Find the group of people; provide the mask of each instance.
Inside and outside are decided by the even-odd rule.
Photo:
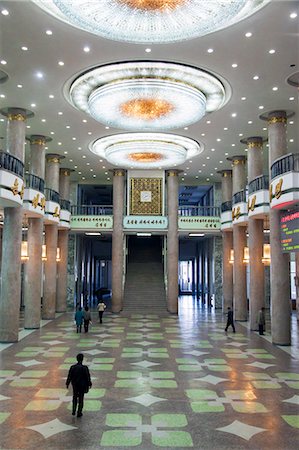
[[[84,325],[84,330],[86,334],[89,330],[89,326],[92,322],[91,317],[91,313],[88,306],[85,306],[83,311],[81,306],[79,306],[75,314],[74,321],[75,319],[76,329],[77,333],[81,333],[82,329],[82,325]],[[102,323],[103,314],[106,308],[106,305],[102,301],[98,304],[97,308],[99,315],[99,322]]]
[[[265,308],[263,307],[259,310],[257,320],[259,331],[259,335],[264,335],[266,321],[265,323]],[[227,309],[227,321],[225,329],[225,332],[227,332],[229,326],[232,326],[233,332],[234,334],[235,332],[235,327],[234,322],[233,311],[229,306]]]

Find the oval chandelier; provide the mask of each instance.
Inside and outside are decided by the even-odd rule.
[[[105,137],[96,140],[89,145],[90,150],[97,155],[105,159],[114,166],[120,166],[124,168],[152,169],[157,168],[169,168],[183,164],[186,160],[194,157],[203,152],[203,145],[192,139],[177,135],[162,133],[125,133]]]
[[[99,0],[83,0],[79,6],[77,0],[33,0],[37,5],[57,18],[75,27],[108,39],[136,43],[164,43],[177,42],[202,36],[230,26],[249,16],[271,1],[269,0]]]
[[[230,89],[228,83],[211,73],[204,70],[183,64],[158,61],[129,61],[109,64],[92,68],[78,75],[74,81],[70,81],[65,89],[67,98],[74,107],[89,114],[96,120],[108,126],[130,130],[139,130],[146,131],[163,130],[183,127],[199,121],[205,114],[219,109],[227,102],[230,96]]]

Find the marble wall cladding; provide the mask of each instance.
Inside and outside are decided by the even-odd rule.
[[[265,306],[266,308],[270,308],[270,266],[265,266],[264,276],[265,282],[265,288],[264,292],[265,298]]]
[[[222,199],[222,190],[221,183],[215,183],[214,186],[214,206],[219,207],[220,207],[223,200]]]
[[[222,308],[222,298],[223,294],[222,289],[222,259],[223,253],[222,242],[222,238],[220,237],[214,237],[214,262],[215,286],[214,290],[215,294],[215,300],[214,298],[215,308]]]
[[[73,309],[75,300],[75,244],[76,238],[75,240],[75,235],[70,234],[69,236],[68,247],[68,260],[67,287],[67,308],[69,309]]]
[[[72,205],[77,205],[78,203],[77,198],[78,192],[77,194],[78,188],[78,183],[76,182],[71,182],[70,185],[70,201]]]

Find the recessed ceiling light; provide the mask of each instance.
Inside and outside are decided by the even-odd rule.
[[[64,154],[68,154],[68,151],[64,151]]]
[[[91,164],[88,162],[85,164],[88,166]]]
[[[87,53],[90,52],[90,47],[88,46],[84,46],[83,51]]]
[[[214,152],[215,150],[215,148],[211,148],[211,151]]]
[[[106,169],[106,166],[102,166],[103,169]]]
[[[239,133],[239,136],[242,137],[243,135],[243,133]]]
[[[0,62],[2,65],[6,65],[7,63],[7,61],[5,60],[1,60]]]
[[[265,127],[263,127],[263,131],[267,131],[267,128]]]
[[[18,88],[22,88],[24,86],[22,84],[18,84],[17,86]]]
[[[293,143],[294,141],[294,139],[289,139],[289,142]]]
[[[5,98],[5,95],[4,94],[0,94],[0,98]]]
[[[76,165],[74,165],[75,170],[78,166]]]
[[[85,119],[82,120],[83,123],[87,123],[87,120]]]
[[[249,119],[248,124],[252,124],[253,122],[250,120]]]
[[[234,142],[233,144],[231,144],[232,147],[236,147],[235,146]]]
[[[94,173],[93,175],[94,179],[96,176]]]
[[[2,118],[1,117],[0,122],[4,122],[5,119]]]
[[[218,162],[221,164],[224,162],[221,160]]]
[[[68,129],[70,129],[70,126],[68,125],[65,127]]]
[[[110,179],[110,177],[107,177],[108,182]]]
[[[52,135],[56,134],[52,131],[49,133]]]
[[[188,127],[184,127],[184,130],[188,130]]]
[[[264,107],[265,106],[261,105],[259,107],[260,110],[264,109]]]
[[[63,115],[63,112],[58,112],[58,115]]]
[[[208,54],[209,53],[213,53],[214,52],[213,48],[208,48],[210,49],[207,49]]]
[[[199,173],[202,173],[202,170],[198,170]]]
[[[59,61],[58,64],[60,66],[64,66],[64,62],[63,61]]]
[[[36,72],[36,74],[37,78],[42,79],[43,77],[44,76],[42,72]]]
[[[277,85],[276,87],[275,85],[272,89],[273,91],[277,91],[278,89]]]
[[[213,169],[216,171],[219,169],[216,167]]]
[[[227,131],[229,129],[226,127],[224,127],[224,131]]]
[[[93,169],[91,167],[90,171],[93,172]]]
[[[203,163],[202,166],[205,167],[207,165]]]
[[[58,142],[58,145],[61,146],[63,144],[60,142]]]
[[[270,49],[269,52],[269,54],[274,54],[276,52],[275,49]]]
[[[54,33],[50,30],[46,30],[46,34],[50,36],[51,35]]]
[[[290,15],[291,20],[292,19],[295,19],[297,17],[297,13],[296,12],[292,12]]]
[[[248,152],[248,149],[246,147],[244,151],[247,152]]]
[[[75,141],[76,139],[76,137],[72,137],[72,140]]]
[[[210,181],[210,178],[207,178],[206,181]]]
[[[205,158],[208,160],[211,158],[208,156]]]
[[[110,127],[109,126],[105,126],[105,129],[110,129]]]
[[[33,103],[30,105],[32,108],[36,107],[36,105],[37,104]]]
[[[237,68],[238,66],[238,64],[237,63],[233,63],[232,66],[232,68]]]
[[[29,125],[27,125],[26,128],[29,129],[32,127]]]
[[[73,162],[73,160],[71,159],[68,161]]]
[[[146,48],[145,51],[146,53],[150,53],[151,52],[151,48]]]
[[[49,97],[50,99],[54,99],[54,95],[52,94],[50,94]]]
[[[7,16],[9,15],[9,11],[6,9],[2,9],[1,12],[2,15]]]
[[[244,101],[246,100],[246,97],[241,97],[241,100]]]
[[[82,155],[82,158],[85,159],[86,157],[86,155]]]
[[[252,33],[251,32],[247,32],[245,35],[247,38],[252,37]]]
[[[293,97],[290,97],[289,100],[292,101],[296,98]]]
[[[185,171],[184,176],[187,176],[187,173]],[[105,174],[108,174],[106,171]]]
[[[101,160],[100,158],[99,162],[103,162],[102,158]]]
[[[200,178],[198,177],[200,176],[195,176],[196,179]]]
[[[228,156],[228,154],[229,153],[225,152],[225,156]]]
[[[256,74],[254,77],[253,75],[253,80],[258,80],[259,78],[258,74],[257,76]]]
[[[221,139],[219,138],[215,139],[218,141],[216,142],[221,142]]]
[[[236,117],[237,115],[237,113],[232,113],[231,115],[232,117]]]
[[[41,118],[41,122],[45,123],[46,121],[47,120],[43,118],[42,120]]]
[[[82,172],[80,171],[78,171],[78,174],[82,174]]]
[[[205,134],[206,133],[201,133],[201,137],[202,135],[204,138]]]
[[[28,47],[27,46],[23,46],[20,48],[24,51],[28,51]]]
[[[209,120],[206,121],[207,124],[211,124],[211,121]]]
[[[82,176],[82,180],[85,180],[85,178],[86,177]]]
[[[294,124],[294,121],[290,121],[289,124],[292,124],[290,125]]]

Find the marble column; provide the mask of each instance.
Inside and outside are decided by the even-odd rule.
[[[265,298],[264,293],[265,285],[264,280],[265,276],[264,271],[264,266],[262,262],[263,255],[264,233],[264,218],[248,217],[248,232],[249,236],[248,240],[249,254],[250,258],[249,265],[250,269],[249,292],[249,313],[250,329],[257,331],[258,329],[258,313],[261,308],[265,306]],[[256,178],[263,175],[263,138],[259,136],[254,137],[249,137],[240,141],[247,145],[248,151],[247,155],[248,159],[247,168],[248,166],[248,184]]]
[[[170,313],[177,314],[178,312],[178,271],[179,251],[178,228],[178,190],[179,186],[178,179],[178,170],[170,170],[166,172],[167,178],[167,205],[168,221],[167,244],[167,308]]]
[[[23,213],[21,205],[16,207],[4,208],[3,242],[2,246],[1,281],[0,312],[0,342],[14,342],[18,341],[19,320],[19,314],[21,294],[21,259],[22,223]],[[0,111],[7,119],[6,151],[24,163],[25,126],[26,119],[34,115],[32,112],[21,108],[5,108]]]
[[[244,247],[246,247],[247,240],[246,233],[246,226],[236,225],[233,225],[233,245],[234,253],[233,276],[233,300],[235,316],[235,320],[240,321],[246,321],[248,316],[247,309],[246,271],[246,266],[243,262],[244,251]],[[236,156],[229,159],[232,160],[233,166],[232,191],[233,195],[245,189],[246,185],[245,158],[244,156]]]
[[[282,252],[280,240],[280,211],[270,207],[269,219],[270,217],[270,234],[271,256],[270,276],[271,288],[271,325],[272,343],[279,345],[291,345],[291,320],[290,297],[289,254]],[[287,154],[287,137],[286,133],[287,123],[287,115],[286,111],[271,111],[271,112],[261,115],[260,118],[268,121],[269,157],[269,161],[270,183],[271,181],[271,167],[275,160]]]
[[[113,172],[113,222],[112,245],[112,312],[117,313],[123,309],[123,282],[124,260],[124,241],[123,224],[124,202],[124,196],[125,178],[126,172],[122,169],[115,169]]]
[[[223,296],[223,301],[222,303],[223,311],[226,312],[228,307],[233,308],[233,265],[229,262],[230,258],[230,253],[233,248],[233,233],[230,229],[222,232],[223,255],[222,270]],[[222,203],[224,203],[232,200],[232,170],[224,170],[218,172],[221,173],[222,187]]]
[[[296,273],[295,278],[296,296],[296,307],[297,319],[299,322],[299,252],[296,252],[295,255],[295,263]]]
[[[45,242],[47,250],[47,259],[44,264],[44,280],[43,293],[42,316],[43,319],[55,319],[56,301],[56,289],[57,267],[56,259],[58,242],[58,225],[54,223],[45,225]],[[59,192],[59,168],[60,160],[65,157],[55,154],[46,154],[46,187],[58,192]]]
[[[35,329],[40,327],[41,311],[42,285],[42,254],[43,232],[43,218],[40,217],[28,218],[28,253],[29,259],[26,264],[25,270],[24,297],[25,310],[24,325],[25,329]],[[45,144],[53,139],[40,135],[32,135],[27,138],[30,143],[30,173],[42,179],[45,177]]]
[[[67,276],[68,254],[68,247],[69,229],[59,229],[58,232],[58,247],[60,250],[60,260],[57,265],[57,284],[56,307],[56,312],[65,312],[67,305]],[[72,170],[65,168],[60,168],[59,188],[60,198],[69,201],[70,195],[70,174]]]

